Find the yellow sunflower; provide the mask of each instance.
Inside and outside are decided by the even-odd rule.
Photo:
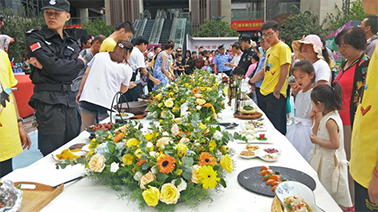
[[[201,166],[210,165],[214,166],[217,165],[217,159],[210,153],[206,152],[202,152],[200,155],[199,159],[199,163]]]
[[[175,158],[172,157],[168,155],[167,155],[158,158],[157,164],[159,168],[159,172],[168,174],[174,170],[175,166],[175,162],[176,162]]]
[[[199,180],[202,184],[202,187],[205,189],[211,189],[216,187],[218,181],[220,181],[220,178],[217,177],[217,172],[213,170],[213,167],[211,166],[203,166],[199,168],[197,176]]]

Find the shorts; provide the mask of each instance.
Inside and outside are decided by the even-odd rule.
[[[80,110],[85,112],[87,113],[94,114],[107,115],[107,111],[110,110],[106,108],[92,103],[90,103],[86,101],[81,101],[80,104]]]

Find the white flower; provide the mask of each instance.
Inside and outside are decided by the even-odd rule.
[[[166,101],[165,101],[164,105],[169,108],[172,108],[174,105],[174,103],[172,99],[171,98],[169,99]]]
[[[180,132],[179,128],[177,124],[174,124],[171,129],[172,134],[176,136],[180,134]]]
[[[116,144],[117,149],[120,150],[124,149],[126,145],[125,142],[121,142],[123,141],[119,142]]]
[[[155,157],[156,156],[156,152],[155,151],[151,151],[150,153],[149,151],[150,156]]]
[[[190,141],[190,139],[185,137],[182,137],[179,142],[179,143],[184,144],[185,144],[185,143]]]
[[[163,137],[159,139],[158,138],[156,146],[159,147],[159,148],[169,144],[170,140],[170,138],[168,137]]]
[[[146,189],[145,185],[147,185],[149,183],[153,182],[156,178],[155,173],[154,175],[151,171],[141,177],[140,182],[140,188],[142,189]]]
[[[159,170],[157,166],[154,166],[151,168],[151,172],[154,174],[158,174],[159,172]]]
[[[138,171],[138,172],[135,173],[134,178],[136,181],[140,181],[141,177],[142,179],[143,174],[144,173],[142,173]]]
[[[187,184],[185,180],[183,178],[179,178],[181,179],[181,183],[177,186],[177,188],[180,192],[186,189],[187,188]],[[175,185],[175,183],[177,179],[175,179],[170,182]]]
[[[148,148],[152,148],[153,147],[153,143],[149,142],[147,142],[146,147]]]
[[[199,105],[197,105],[196,108],[197,110],[201,110],[202,107]]]
[[[97,172],[102,172],[105,167],[106,158],[103,155],[99,154],[95,154],[97,155],[92,156],[88,164],[89,168],[90,171]]]
[[[119,163],[112,162],[114,163],[111,164],[110,171],[110,172],[114,172],[113,173],[117,172],[120,167],[119,168]]]
[[[223,134],[219,131],[217,130],[214,134],[214,136],[213,134],[214,139],[219,140],[221,140],[223,136]]]

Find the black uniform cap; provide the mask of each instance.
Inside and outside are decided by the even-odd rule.
[[[219,46],[218,47],[219,51],[220,49],[224,49],[224,44],[223,44]]]
[[[51,9],[58,11],[65,11],[70,12],[70,3],[66,0],[45,0],[44,3],[45,6],[42,8],[42,10]]]
[[[248,36],[242,36],[241,40],[244,41],[249,42],[251,38]]]

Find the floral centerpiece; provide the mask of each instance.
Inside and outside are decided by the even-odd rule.
[[[224,109],[224,94],[223,89],[225,85],[218,82],[215,76],[203,70],[196,70],[193,75],[183,75],[163,88],[151,92],[152,99],[149,106],[148,106],[150,113],[149,117],[156,119],[169,119],[181,117],[195,113],[200,114],[200,118],[206,123],[216,123],[217,115],[219,113]]]
[[[201,201],[211,200],[210,190],[217,190],[226,187],[226,174],[233,172],[234,164],[231,158],[233,151],[227,147],[228,142],[238,139],[247,141],[245,137],[237,133],[231,134],[223,130],[218,126],[209,124],[216,121],[217,115],[224,107],[223,102],[224,98],[223,89],[217,82],[215,77],[205,72],[196,71],[193,76],[182,76],[165,88],[154,93],[150,108],[152,115],[160,122],[151,122],[149,128],[143,128],[141,123],[131,121],[127,124],[119,126],[112,125],[110,129],[99,129],[93,133],[89,142],[89,151],[86,157],[57,163],[57,168],[80,163],[85,165],[89,177],[120,192],[120,196],[138,202],[141,209],[147,206],[153,207],[160,211],[174,211],[175,205],[181,202],[187,204],[189,208],[195,209]],[[186,114],[181,114],[182,104],[186,104],[187,109]]]
[[[159,125],[151,124],[148,132],[142,133],[142,124],[135,122],[131,122],[119,128],[105,131],[101,130],[95,132],[96,137],[91,140],[89,146],[90,151],[84,160],[78,163],[84,163],[89,172],[88,176],[100,183],[110,186],[114,189],[121,192],[121,196],[138,202],[141,208],[148,206],[154,207],[160,211],[173,211],[176,204],[180,202],[186,203],[191,208],[195,208],[202,201],[211,199],[209,189],[219,189],[226,186],[225,175],[233,171],[234,165],[230,155],[234,154],[227,146],[228,142],[234,139],[244,139],[238,134],[231,135],[227,132],[222,132],[219,126],[215,127],[203,124],[198,114],[183,119],[165,120]],[[57,166],[64,166],[68,163],[75,164],[78,160],[58,163]]]

